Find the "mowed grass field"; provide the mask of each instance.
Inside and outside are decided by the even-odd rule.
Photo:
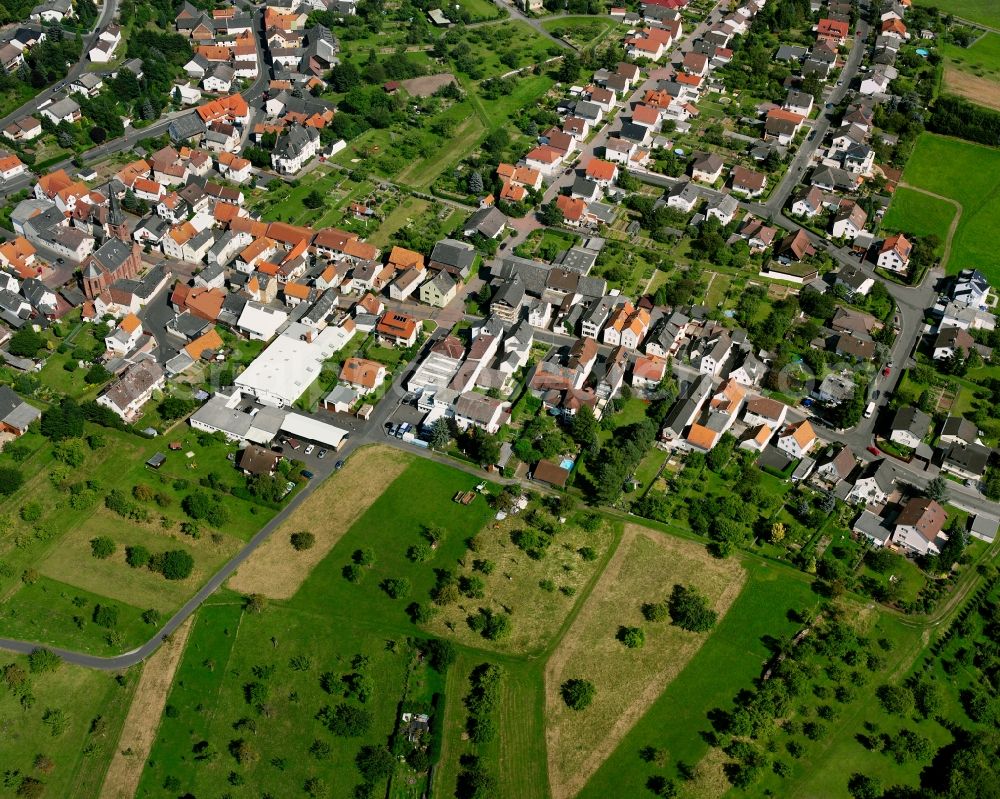
[[[945,241],[956,211],[955,207],[947,202],[905,187],[898,187],[892,197],[891,203],[882,223],[883,230],[900,231],[919,236],[936,235],[940,240],[939,255]]]
[[[227,495],[223,500],[230,518],[216,530],[201,522],[199,538],[181,533],[181,524],[188,518],[181,507],[185,496],[197,491],[213,493],[200,485],[200,480],[214,474],[219,486],[242,489],[246,482],[226,456],[236,448],[201,438],[189,428],[179,428],[167,434],[183,448],[173,453],[162,438],[148,440],[126,432],[86,425],[84,435],[103,439],[97,449],[82,443],[83,461],[73,468],[56,460],[53,445],[32,432],[20,440],[35,450],[19,467],[26,477],[25,485],[3,503],[5,522],[0,533],[0,635],[64,646],[104,655],[119,652],[143,642],[154,630],[139,617],[148,609],[167,616],[177,609],[220,565],[276,513],[275,508]],[[194,557],[194,571],[184,580],[170,581],[145,568],[130,568],[125,561],[126,546],[141,545],[154,554],[182,548]],[[137,502],[149,515],[147,521],[127,520],[105,509],[103,499],[114,489],[130,497],[139,485],[147,487],[156,498]],[[119,610],[118,624],[108,629],[93,622],[96,605],[112,605]],[[93,558],[90,542],[94,537],[110,537],[117,548],[108,559]],[[144,462],[158,450],[169,454],[158,472],[146,467]],[[86,480],[92,485],[85,493],[77,493]],[[26,512],[39,505],[38,519]]]
[[[1000,28],[1000,8],[994,0],[917,0],[917,5],[937,8],[941,13],[950,14],[991,27]]]
[[[986,33],[974,42],[971,47],[964,48],[948,43],[943,43],[940,49],[946,60],[943,85],[945,91],[961,96],[975,103],[1000,110],[1000,33]]]
[[[955,200],[962,205],[962,215],[955,234],[948,270],[953,273],[968,267],[979,268],[994,283],[1000,282],[1000,265],[995,256],[1000,249],[1000,186],[1000,150],[924,132],[920,137],[904,172],[903,179],[906,183]]]
[[[746,574],[736,559],[714,560],[703,546],[673,538],[629,524],[617,552],[588,600],[546,666],[546,731],[551,789],[555,799],[575,796],[598,767],[712,634],[686,632],[666,621],[655,623],[644,621],[641,604],[664,602],[675,584],[693,585],[722,617],[741,590]],[[559,691],[564,681],[575,678],[589,679],[597,689],[593,703],[583,713],[572,710],[562,701]],[[615,637],[621,625],[641,627],[645,634],[645,644],[630,650]]]
[[[439,636],[448,636],[474,647],[482,647],[512,654],[538,654],[552,642],[587,585],[606,564],[607,556],[617,538],[617,532],[611,524],[605,522],[595,532],[586,532],[572,518],[558,532],[556,542],[541,560],[532,559],[512,543],[512,535],[526,526],[520,516],[510,516],[503,521],[489,523],[477,537],[477,548],[474,558],[493,561],[496,571],[486,579],[489,589],[486,599],[458,603],[442,608],[426,628]],[[512,609],[515,622],[511,635],[499,641],[486,641],[469,627],[464,620],[478,606],[485,606],[497,611]],[[597,559],[587,560],[580,553],[586,548],[592,549]]]

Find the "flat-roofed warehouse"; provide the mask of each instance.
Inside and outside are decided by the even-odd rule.
[[[235,379],[236,387],[246,394],[257,398],[259,402],[277,407],[291,406],[320,375],[324,362],[330,358],[348,342],[353,334],[340,327],[327,327],[310,341],[293,335],[288,335],[291,329],[278,337]]]
[[[349,432],[325,422],[293,412],[286,415],[281,427],[282,431],[294,437],[318,443],[338,451],[350,436]]]

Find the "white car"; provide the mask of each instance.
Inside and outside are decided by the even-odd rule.
[[[311,454],[315,448],[315,444],[310,444],[304,449],[304,454],[307,455]]]

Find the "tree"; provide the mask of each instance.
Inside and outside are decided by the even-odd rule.
[[[666,620],[669,614],[667,602],[661,602],[659,603],[644,603],[642,607],[642,614],[647,621],[654,622],[660,622]]]
[[[596,442],[600,428],[600,424],[593,413],[593,409],[588,405],[582,405],[572,419],[570,426],[570,435],[577,444],[585,448],[591,448]]]
[[[371,727],[373,720],[372,714],[368,711],[355,705],[340,703],[335,708],[324,707],[317,713],[317,718],[326,725],[330,732],[340,737],[360,737],[366,734]]]
[[[112,375],[102,364],[94,363],[88,370],[84,376],[84,381],[89,385],[95,385],[102,384],[111,379]]]
[[[0,495],[7,496],[14,494],[20,488],[24,481],[24,476],[20,470],[12,466],[4,465],[0,467]]]
[[[182,418],[192,411],[194,407],[194,403],[183,398],[173,395],[168,395],[160,404],[158,408],[161,417],[167,420],[172,420]]]
[[[58,708],[49,708],[44,711],[42,718],[43,723],[49,728],[52,737],[58,737],[64,733],[69,723],[69,719],[65,711]]]
[[[554,200],[538,209],[538,219],[543,225],[550,226],[559,226],[565,218],[563,213]]]
[[[593,684],[589,681],[577,678],[573,678],[564,682],[560,688],[560,693],[566,705],[570,708],[577,711],[581,711],[587,708],[592,702],[596,692]]]
[[[323,194],[316,190],[311,190],[303,199],[303,204],[306,208],[315,209],[322,207],[325,200]]]
[[[8,343],[8,351],[13,355],[26,358],[34,358],[45,346],[45,339],[30,327],[26,327],[13,335]]]
[[[105,536],[100,536],[90,540],[91,551],[94,558],[103,560],[112,556],[116,551],[116,544],[112,538]]]
[[[943,476],[936,476],[929,481],[925,487],[923,492],[926,497],[936,502],[941,503],[947,502],[949,495],[947,481]]]
[[[881,783],[877,778],[858,773],[854,773],[850,778],[848,782],[848,790],[854,799],[880,799],[883,795],[883,789]]]
[[[193,572],[194,561],[191,555],[185,550],[171,550],[162,554],[159,559],[159,570],[167,580],[180,580],[185,579]]]
[[[395,768],[396,760],[387,747],[368,745],[361,748],[356,757],[355,762],[363,777],[370,783],[375,784],[388,777]]]
[[[255,762],[259,759],[259,754],[256,749],[250,742],[245,739],[237,739],[230,742],[228,749],[233,758],[241,765],[249,765]]]
[[[301,551],[311,549],[315,544],[315,535],[307,531],[302,531],[291,534],[290,538],[290,542],[293,548],[297,551]]]
[[[108,629],[112,629],[117,626],[119,618],[119,612],[116,606],[97,604],[94,609],[92,617],[95,624]]]
[[[443,418],[439,418],[432,423],[430,431],[430,446],[436,450],[443,450],[447,448],[452,438],[451,431],[447,420]]]
[[[906,686],[900,685],[884,684],[877,689],[876,695],[884,710],[888,713],[906,717],[913,711],[915,702],[912,690]]]
[[[717,613],[709,607],[707,599],[694,588],[675,584],[668,602],[668,608],[673,623],[683,629],[694,632],[703,632],[711,629],[717,618]]]
[[[772,543],[781,543],[784,539],[786,535],[786,526],[781,522],[774,522],[770,529],[770,534],[769,538]]]
[[[452,642],[444,639],[429,639],[422,644],[423,651],[428,659],[429,665],[440,673],[444,673],[449,666],[454,662],[457,656],[456,648]]]
[[[484,184],[482,176],[480,172],[475,170],[470,173],[468,180],[468,189],[470,194],[477,196],[481,195],[484,190]]]
[[[264,595],[257,593],[253,593],[246,596],[244,602],[244,607],[247,612],[253,614],[261,614],[267,605],[267,599]]]

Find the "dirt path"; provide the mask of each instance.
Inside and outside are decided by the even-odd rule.
[[[945,271],[951,253],[953,238],[962,215],[963,211],[962,205],[953,199],[944,196],[919,187],[914,186],[903,181],[897,185],[947,203],[951,205],[956,209],[956,213],[950,225],[948,230],[940,263],[940,267]]]
[[[193,615],[179,627],[167,642],[145,664],[120,736],[117,747],[103,783],[100,795],[100,799],[131,799],[135,796],[140,779],[155,738],[175,672],[180,662],[193,621]]]
[[[389,484],[398,477],[412,460],[412,456],[393,448],[380,446],[362,448],[350,457],[341,471],[327,479],[319,489],[303,503],[267,541],[257,549],[229,580],[229,588],[246,594],[257,593],[276,599],[287,599],[294,595],[313,569],[331,550],[352,525],[375,501]],[[310,531],[315,537],[315,545],[309,550],[295,551],[290,543],[290,534],[299,531]]]

